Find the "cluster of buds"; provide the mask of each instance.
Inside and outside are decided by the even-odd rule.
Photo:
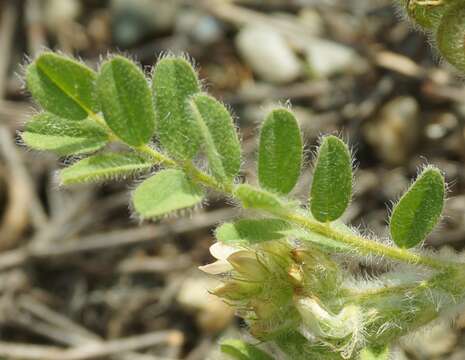
[[[322,250],[307,244],[284,239],[243,246],[232,246],[217,242],[209,249],[217,261],[199,268],[205,272],[219,276],[223,283],[211,291],[236,309],[239,316],[245,320],[253,336],[260,341],[278,344],[282,349],[286,345],[279,342],[294,343],[288,353],[297,349],[301,356],[292,355],[295,359],[304,358],[326,359],[329,353],[332,359],[355,359],[367,344],[385,344],[414,329],[419,328],[437,317],[441,311],[461,303],[464,294],[447,295],[449,291],[440,290],[437,283],[446,284],[445,280],[426,272],[415,277],[407,277],[400,272],[389,272],[376,279],[357,279],[345,268]],[[452,273],[447,282],[456,282]]]
[[[296,332],[310,345],[317,343],[328,348],[346,358],[350,358],[353,353],[363,342],[363,325],[365,320],[361,308],[353,304],[345,305],[344,300],[343,279],[340,266],[327,255],[316,248],[283,240],[279,240],[246,247],[234,247],[217,242],[209,249],[217,261],[201,267],[204,272],[221,276],[224,283],[211,292],[222,298],[236,309],[239,316],[246,321],[253,336],[262,341],[275,341],[285,334]]]

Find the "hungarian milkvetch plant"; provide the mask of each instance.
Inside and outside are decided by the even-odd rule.
[[[203,271],[219,276],[223,284],[212,291],[234,307],[247,324],[255,344],[233,339],[223,342],[221,348],[226,355],[236,359],[329,359],[390,359],[391,345],[401,337],[418,330],[433,321],[462,309],[465,302],[465,266],[454,253],[444,256],[421,250],[421,244],[439,221],[444,203],[445,185],[442,173],[432,165],[423,168],[414,182],[393,208],[389,223],[390,239],[383,240],[363,234],[342,222],[341,217],[350,203],[353,183],[352,156],[346,143],[337,136],[322,136],[315,156],[312,182],[307,201],[303,203],[293,197],[292,192],[300,176],[303,159],[303,142],[298,122],[290,109],[281,106],[269,112],[262,124],[259,137],[257,167],[258,185],[240,181],[241,145],[230,112],[223,104],[203,91],[195,70],[184,57],[164,56],[155,66],[150,80],[133,61],[121,56],[114,56],[105,61],[96,72],[76,60],[51,52],[44,52],[26,67],[26,84],[33,97],[43,110],[28,121],[22,134],[23,142],[33,149],[50,151],[78,160],[58,173],[60,184],[67,185],[141,176],[145,179],[138,184],[132,194],[132,208],[143,219],[157,219],[201,206],[208,191],[219,192],[247,210],[242,219],[220,225],[215,232],[217,241],[210,249],[217,262],[200,267]],[[448,10],[436,18],[440,28],[452,25],[452,20],[442,24],[451,8],[461,12],[463,1],[412,0],[405,5],[417,21],[427,22],[424,7],[446,6]],[[350,270],[349,263],[355,261],[382,267],[379,275],[363,276]]]

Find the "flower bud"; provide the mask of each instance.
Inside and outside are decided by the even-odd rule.
[[[251,308],[253,309],[256,315],[259,320],[263,320],[268,319],[272,317],[276,311],[280,311],[274,303],[269,301],[264,301],[261,299],[252,299],[250,303]]]
[[[234,280],[230,280],[214,289],[211,293],[217,296],[231,301],[242,301],[247,300],[256,293],[260,291],[261,287],[256,283]]]
[[[227,260],[238,273],[244,277],[244,280],[253,281],[261,281],[265,280],[268,276],[268,272],[266,268],[258,261],[256,253],[249,251],[239,251],[234,253],[227,258]]]

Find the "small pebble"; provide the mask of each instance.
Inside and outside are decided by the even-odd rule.
[[[259,77],[264,80],[275,83],[288,83],[294,80],[301,75],[301,65],[299,60],[281,34],[275,31],[271,27],[250,25],[242,29],[237,36],[235,40],[238,51],[246,62]]]
[[[452,113],[446,112],[448,113],[443,113],[436,116],[428,124],[425,129],[426,136],[432,140],[438,140],[444,138],[452,132],[457,129],[458,125],[458,121],[456,116]]]
[[[80,1],[74,0],[49,0],[45,3],[44,12],[44,19],[48,28],[55,31],[59,28],[59,24],[61,24],[74,21],[82,12],[82,6]]]
[[[366,67],[365,61],[361,59],[353,49],[338,43],[317,38],[308,40],[305,51],[307,63],[310,69],[311,75],[317,78],[324,78],[338,73],[357,72],[355,73],[362,72]]]

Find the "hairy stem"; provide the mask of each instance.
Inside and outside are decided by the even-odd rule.
[[[368,255],[374,254],[407,263],[423,265],[440,270],[458,264],[443,261],[430,257],[413,253],[405,249],[391,247],[365,238],[361,236],[342,232],[329,226],[329,224],[319,222],[308,218],[299,214],[291,213],[286,216],[286,219],[309,230],[348,245],[355,248],[363,254]]]
[[[285,212],[281,212],[272,214],[291,222],[313,232],[350,246],[356,249],[364,255],[375,255],[385,257],[402,262],[412,264],[422,265],[439,270],[443,270],[461,265],[458,263],[439,260],[428,256],[413,253],[405,249],[391,247],[363,237],[355,234],[344,233],[332,227],[328,224],[319,222],[295,212],[289,211]],[[144,145],[133,149],[136,151],[152,158],[155,165],[161,165],[172,168],[178,168],[182,169],[195,181],[209,188],[217,191],[234,198],[235,190],[234,185],[220,183],[214,178],[208,174],[198,169],[189,161],[184,161],[172,159],[147,145]],[[92,118],[101,126],[108,131],[111,139],[118,141],[116,136],[109,130],[104,121],[98,114],[92,114]]]

